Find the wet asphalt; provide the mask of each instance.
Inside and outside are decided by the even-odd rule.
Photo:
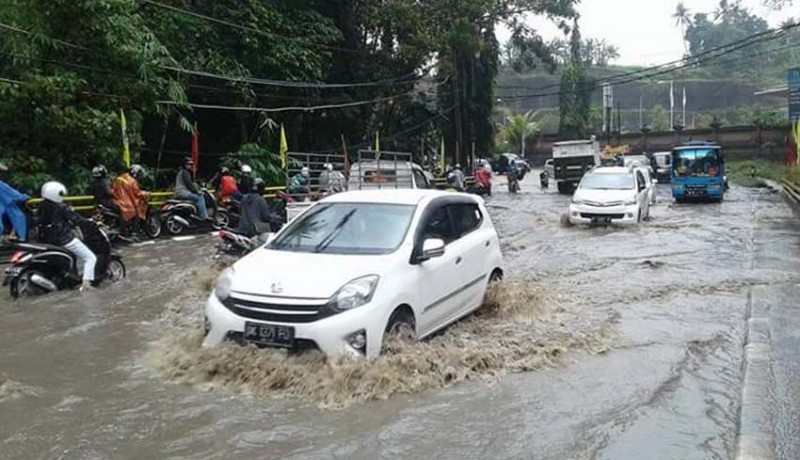
[[[168,241],[124,250],[129,279],[89,295],[67,292],[13,302],[4,291],[0,298],[0,459],[172,458],[207,459],[256,458],[326,458],[693,459],[730,459],[736,451],[742,384],[746,316],[755,303],[767,312],[774,358],[771,409],[777,458],[800,459],[800,416],[795,409],[800,398],[800,300],[800,221],[779,195],[766,190],[734,188],[723,204],[672,204],[668,186],[659,185],[659,200],[649,221],[630,229],[569,227],[559,223],[570,198],[539,188],[534,176],[522,182],[523,193],[511,197],[499,187],[487,203],[502,240],[509,276],[537,282],[590,313],[602,312],[612,319],[618,339],[614,348],[601,355],[574,354],[559,366],[541,371],[505,376],[494,382],[470,382],[450,388],[362,404],[339,411],[326,411],[292,400],[267,400],[165,382],[146,360],[148,348],[165,330],[158,320],[165,310],[202,307],[195,294],[197,278],[208,270],[214,239],[207,236],[188,241]]]

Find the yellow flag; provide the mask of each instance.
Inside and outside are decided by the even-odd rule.
[[[441,171],[444,171],[446,167],[445,156],[445,143],[443,138],[441,139],[440,154],[440,167]]]
[[[130,158],[129,142],[127,134],[127,124],[123,109],[120,109],[120,114],[121,130],[123,145],[123,162],[125,163],[126,167],[130,168],[131,161]]]
[[[285,170],[287,167],[287,158],[288,146],[285,133],[284,127],[281,123],[280,138],[280,142],[279,153],[281,161],[281,168]]]
[[[380,143],[379,132],[375,132],[375,145],[374,149],[376,153],[376,160],[379,160],[381,155],[380,147]]]
[[[797,164],[800,165],[800,120],[799,120],[794,124],[793,135],[794,133],[795,144],[797,149],[796,156]]]

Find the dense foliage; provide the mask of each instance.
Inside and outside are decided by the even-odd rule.
[[[63,179],[75,192],[84,192],[90,168],[99,161],[117,170],[121,157],[119,109],[125,110],[134,161],[140,161],[160,178],[167,177],[189,149],[193,124],[198,124],[201,174],[210,176],[222,160],[262,162],[265,176],[276,177],[277,126],[284,123],[291,151],[335,151],[345,147],[351,152],[369,146],[376,133],[380,133],[383,149],[432,153],[444,138],[448,151],[465,164],[469,154],[484,155],[491,150],[496,128],[491,121],[500,49],[494,30],[502,23],[522,40],[536,40],[537,34],[523,20],[532,13],[563,22],[574,16],[574,0],[278,0],[7,0],[0,12],[0,144],[0,160],[10,164],[14,183],[31,190],[47,178]],[[541,49],[536,57],[551,60],[551,50]]]

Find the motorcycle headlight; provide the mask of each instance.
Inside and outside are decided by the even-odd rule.
[[[232,284],[234,272],[233,268],[229,268],[225,269],[219,277],[216,283],[214,291],[217,298],[222,302],[230,298],[232,289]]]
[[[348,310],[362,306],[370,302],[377,286],[380,277],[376,275],[370,275],[353,280],[341,288],[334,296],[332,304],[336,309],[341,311]]]

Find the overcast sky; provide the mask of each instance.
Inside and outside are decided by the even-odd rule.
[[[583,37],[604,39],[619,48],[621,58],[615,63],[624,64],[655,64],[683,58],[681,34],[672,16],[677,6],[678,0],[581,0],[578,8],[581,15],[580,24]],[[784,19],[800,16],[800,5],[796,5],[781,12],[772,13],[761,5],[761,0],[742,0],[743,4],[761,16],[767,18],[772,26],[779,25]],[[720,0],[685,0],[684,3],[692,14],[699,12],[713,12]],[[538,29],[547,38],[564,36],[553,24],[542,18],[532,18],[529,22]],[[501,42],[507,39],[507,32],[500,32]]]

